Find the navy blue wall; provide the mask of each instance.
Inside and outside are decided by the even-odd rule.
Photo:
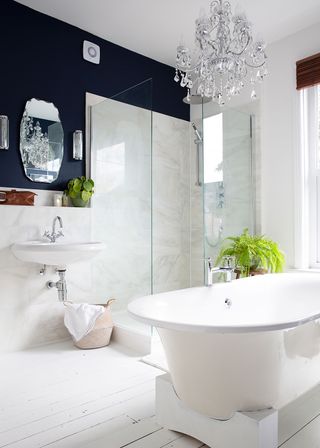
[[[85,91],[108,97],[110,97],[147,79],[152,78],[152,109],[157,112],[184,119],[189,120],[189,106],[183,104],[182,99],[185,94],[184,90],[173,81],[174,71],[172,67],[160,63],[106,41],[74,27],[25,7],[11,0],[1,0],[0,81],[0,114],[8,115],[10,120],[10,147],[8,151],[0,151],[0,186],[11,187],[49,189],[63,190],[68,179],[84,174],[85,162],[72,161],[72,134],[75,129],[85,130]],[[19,134],[20,122],[26,101],[34,97],[53,102],[59,110],[65,134],[65,153],[63,163],[58,180],[52,184],[36,183],[29,181],[25,176],[20,158],[19,145]],[[83,40],[88,40],[100,45],[101,57],[100,65],[95,65],[82,59],[82,50]]]

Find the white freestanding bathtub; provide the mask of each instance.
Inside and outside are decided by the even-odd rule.
[[[172,381],[177,395],[188,407],[204,415],[223,420],[231,418],[236,411],[253,411],[268,408],[280,408],[320,382],[320,274],[271,274],[232,281],[207,287],[192,288],[149,296],[134,300],[129,306],[129,312],[135,317],[156,327],[160,335],[165,351]]]

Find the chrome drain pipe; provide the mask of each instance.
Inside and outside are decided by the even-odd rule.
[[[59,301],[63,302],[67,301],[67,285],[65,277],[66,269],[57,269],[56,271],[59,276],[59,280],[57,281],[58,282],[48,281],[46,285],[48,289],[56,288],[58,292],[58,297]]]

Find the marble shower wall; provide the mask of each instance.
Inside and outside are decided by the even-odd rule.
[[[157,113],[153,113],[153,241],[153,291],[156,293],[190,287],[190,145],[189,141],[190,123],[185,121]]]
[[[254,224],[254,206],[259,204],[259,177],[257,168],[259,163],[259,148],[257,134],[257,120],[254,124],[255,137],[253,151],[253,160],[251,160],[250,116],[254,111],[250,109],[242,109],[237,110],[233,109],[224,109],[223,116],[223,180],[224,198],[222,208],[219,202],[220,189],[219,182],[206,183],[203,188],[195,186],[195,179],[191,180],[191,270],[190,274],[191,286],[197,286],[203,284],[204,276],[204,269],[203,256],[210,256],[214,259],[219,251],[222,241],[228,236],[238,234],[247,226],[251,231],[259,229],[259,221],[256,216]],[[198,106],[191,106],[191,118],[195,123],[198,129],[202,131],[202,115],[206,118],[221,112],[221,109],[214,109],[214,104],[209,103],[204,106],[204,110]],[[196,173],[195,145],[193,144],[194,136],[191,135],[190,144],[195,148],[191,153],[191,173]]]
[[[64,307],[58,300],[56,290],[48,290],[45,283],[49,280],[57,281],[57,276],[53,268],[49,267],[45,275],[39,276],[40,265],[19,261],[12,253],[10,247],[13,243],[41,238],[44,230],[51,229],[53,219],[57,214],[63,218],[65,238],[66,241],[90,239],[91,227],[91,210],[72,208],[12,206],[0,205],[0,212],[0,350],[12,350],[52,342],[69,336],[63,324]],[[78,302],[87,302],[94,299],[91,294],[92,288],[90,269],[90,263],[82,262],[71,266],[67,269],[68,293],[69,299]],[[42,192],[37,190],[40,197]]]
[[[206,183],[204,186],[204,223],[205,229],[204,234],[205,238],[204,242],[205,256],[214,259],[216,258],[223,243],[227,237],[241,234],[244,228],[248,228],[251,233],[254,229],[253,222],[253,194],[251,168],[252,168],[251,151],[250,122],[250,116],[246,114],[233,110],[225,110],[223,113],[223,182],[218,182]],[[223,200],[220,199],[221,191],[223,192]]]
[[[95,294],[101,298],[112,297],[116,299],[113,310],[125,310],[129,300],[146,295],[151,294],[152,281],[151,200],[151,117],[151,111],[113,100],[105,99],[92,107],[91,124],[91,174],[95,182],[95,194],[92,202],[93,224],[93,236],[95,240],[103,241],[106,245],[107,249],[93,260],[92,267]]]
[[[111,296],[117,299],[113,309],[120,311],[125,310],[129,300],[148,294],[187,287],[190,285],[190,162],[189,133],[190,123],[185,121],[116,101],[107,99],[96,103],[92,109],[92,143],[91,166],[92,176],[95,180],[95,195],[93,203],[93,238],[106,242],[107,250],[94,259],[92,272],[96,295],[102,297]]]
[[[190,131],[190,287],[202,286],[204,283],[204,239],[203,234],[204,230],[203,213],[203,187],[198,185],[197,186],[198,176],[200,181],[202,182],[203,173],[202,172],[202,159],[200,159],[200,173],[197,173],[198,168],[197,159],[197,150],[195,142],[194,144],[195,135],[192,129]],[[193,121],[202,136],[202,119],[194,119]]]

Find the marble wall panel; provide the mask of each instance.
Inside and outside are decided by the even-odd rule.
[[[151,293],[152,272],[151,255],[151,217],[151,130],[151,111],[108,99],[93,106],[92,111],[91,173],[95,183],[95,195],[92,202],[93,224],[93,238],[106,244],[107,250],[96,257],[92,264],[92,277],[96,294],[103,300],[107,297],[115,297],[114,310],[125,310],[129,300]]]
[[[218,187],[217,183],[206,184],[204,190],[205,216],[205,254],[215,259],[225,238],[231,236],[240,234],[244,228],[248,228],[252,232],[254,229],[253,221],[254,212],[253,201],[252,162],[250,128],[250,118],[249,114],[229,109],[223,112],[223,187],[224,195],[222,208],[219,204],[218,195]]]
[[[225,109],[223,115],[223,165],[224,177],[223,181],[224,195],[223,207],[219,206],[219,187],[218,183],[205,184],[203,188],[196,187],[192,181],[190,182],[191,194],[191,286],[197,286],[203,284],[204,276],[204,256],[210,256],[214,259],[219,251],[223,239],[231,235],[239,234],[246,226],[252,231],[259,228],[259,220],[256,219],[256,227],[253,219],[255,206],[259,205],[259,172],[257,168],[259,160],[259,147],[258,132],[254,133],[255,137],[253,151],[254,157],[252,162],[251,157],[250,122],[251,110],[239,110]],[[201,130],[201,115],[208,116],[221,111],[210,112],[192,107],[192,117],[198,129]],[[190,140],[191,148],[191,178],[196,171],[196,146],[193,142],[195,136],[191,134]],[[254,123],[254,130],[259,131],[257,119]]]
[[[93,107],[92,174],[96,182],[96,192],[93,204],[93,233],[95,238],[104,241],[107,245],[107,251],[96,258],[93,263],[94,288],[98,296],[112,296],[116,298],[115,310],[124,310],[129,301],[138,296],[190,286],[190,185],[189,122],[177,119],[157,113],[152,113],[152,129],[151,125],[151,112],[111,100],[107,100]]]
[[[190,123],[157,113],[153,113],[153,168],[152,172],[153,182],[153,288],[154,293],[178,289],[190,287],[190,146],[189,135]]]
[[[198,175],[202,183],[202,176],[203,178],[202,158],[200,161],[199,173],[198,174],[197,154],[197,148],[194,142],[195,138],[194,132],[191,127],[190,132],[190,212],[190,287],[201,286],[204,284],[204,237],[203,202],[203,186],[197,185]],[[194,120],[194,121],[198,130],[202,133],[202,119]]]
[[[45,283],[49,280],[57,281],[57,276],[53,268],[49,267],[45,275],[39,275],[40,265],[31,263],[26,263],[16,259],[10,248],[13,243],[41,238],[45,229],[50,229],[55,216],[59,215],[63,218],[65,241],[72,241],[88,239],[91,234],[91,209],[44,207],[4,206],[0,206],[0,350],[11,350],[55,341],[69,336],[63,325],[63,304],[59,303],[56,290],[48,290]],[[68,296],[71,301],[89,301],[91,296],[90,264],[82,261],[67,268]]]

